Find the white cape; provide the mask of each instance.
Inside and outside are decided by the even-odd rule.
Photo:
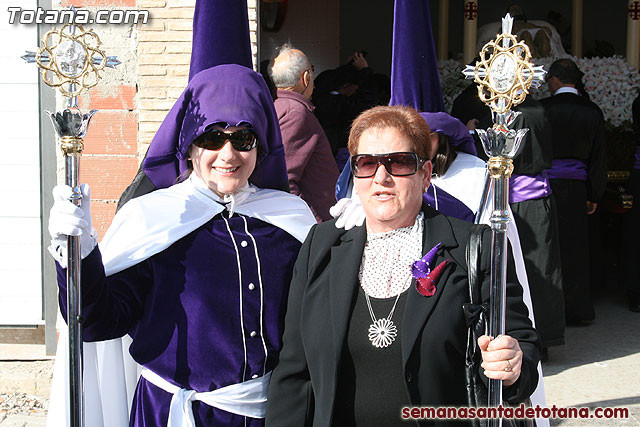
[[[145,260],[161,251],[207,222],[225,209],[217,196],[196,179],[190,179],[169,188],[158,190],[130,201],[116,214],[110,227],[99,246],[107,275],[114,274]],[[128,349],[132,339],[128,336],[118,339],[92,343],[84,343],[84,371],[85,425],[93,427],[118,427],[127,426],[129,422],[129,412],[141,367],[131,358]],[[310,209],[301,198],[281,191],[262,189],[248,185],[236,197],[234,209],[237,213],[256,218],[282,228],[302,243],[311,227],[316,221]],[[46,427],[68,427],[68,381],[67,342],[68,330],[65,323],[60,331]]]
[[[486,170],[486,163],[477,157],[465,153],[457,152],[457,157],[443,176],[431,179],[432,185],[444,190],[462,202],[475,214],[480,204],[483,189]],[[507,232],[507,236],[511,246],[515,262],[517,277],[523,288],[523,298],[529,312],[529,318],[535,328],[535,323],[529,286],[517,228],[510,207],[509,210],[510,220]],[[546,407],[546,402],[541,364],[539,362],[538,367],[539,378],[537,387],[531,397],[532,406]],[[480,218],[481,223],[490,225],[490,216],[493,208],[492,203],[488,203]],[[537,427],[550,426],[547,418],[536,419]],[[491,192],[487,200],[492,201]]]

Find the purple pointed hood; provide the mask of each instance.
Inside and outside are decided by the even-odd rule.
[[[429,5],[428,0],[396,0],[394,9],[393,46],[391,78],[391,96],[390,105],[401,105],[410,106],[419,111],[426,111],[435,112],[444,110],[444,105],[440,82],[437,58],[431,25]]]
[[[256,167],[248,181],[261,188],[282,188],[287,182],[285,159],[278,120],[270,93],[261,75],[241,65],[229,64],[212,67],[193,75],[188,85],[166,117],[153,139],[143,164],[144,171],[156,188],[165,188],[174,184],[178,176],[187,170],[188,151],[192,142],[215,124],[225,124],[229,126],[248,125],[255,131],[259,142],[259,149]]]
[[[225,64],[235,64],[242,65],[248,68],[252,68],[252,59],[247,7],[246,0],[196,0],[193,22],[193,38],[189,80],[202,71],[215,66]]]

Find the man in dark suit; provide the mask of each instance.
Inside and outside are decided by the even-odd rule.
[[[596,318],[590,293],[589,274],[589,243],[587,216],[594,213],[605,189],[606,179],[604,120],[602,112],[599,107],[589,100],[583,88],[582,79],[583,74],[571,59],[562,59],[554,62],[549,69],[546,79],[552,96],[541,101],[551,122],[552,132],[553,154],[552,168],[548,172],[553,193],[558,206],[558,227],[560,242],[566,319],[569,326],[591,321]]]

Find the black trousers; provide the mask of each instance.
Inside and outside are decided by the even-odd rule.
[[[568,320],[576,321],[585,320],[594,320],[595,314],[591,294],[589,268],[589,242],[586,206],[587,198],[586,185],[585,181],[565,179],[554,179],[550,181],[554,197],[557,204],[558,224],[558,229],[561,257],[562,281],[564,293],[565,315]]]
[[[625,288],[629,291],[635,293],[640,297],[640,170],[632,169],[627,189],[633,196],[633,206],[631,210],[624,214],[623,223],[623,229],[621,241],[622,246],[621,257],[622,277]]]

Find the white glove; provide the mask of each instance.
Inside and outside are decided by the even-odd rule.
[[[355,226],[360,226],[364,223],[365,217],[364,209],[357,194],[355,198],[344,198],[339,200],[335,205],[330,208],[329,212],[333,217],[337,219],[335,223],[336,228],[344,228],[345,230],[349,230]]]
[[[97,245],[97,232],[93,229],[90,208],[90,189],[88,184],[82,184],[80,188],[82,195],[81,206],[75,205],[69,200],[73,193],[71,187],[66,185],[59,185],[53,188],[53,195],[54,203],[50,211],[49,224],[48,228],[52,239],[49,251],[57,262],[64,268],[66,268],[67,260],[67,236],[79,236],[80,246],[80,254],[82,259],[86,258]]]

